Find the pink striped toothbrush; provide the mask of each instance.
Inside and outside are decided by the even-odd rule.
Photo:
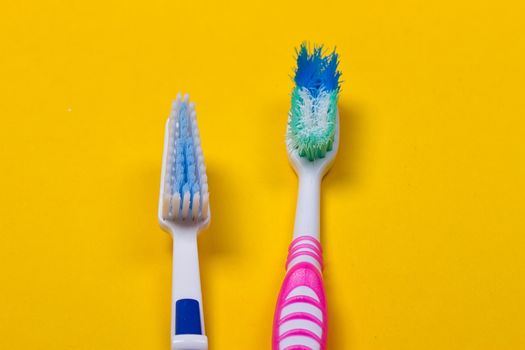
[[[337,104],[339,89],[338,55],[334,52],[325,56],[322,47],[315,47],[311,53],[304,43],[297,52],[297,66],[294,79],[295,86],[292,92],[292,104],[289,114],[286,141],[289,160],[299,179],[299,188],[293,236],[286,263],[286,275],[279,294],[274,320],[272,346],[272,350],[322,350],[326,349],[327,321],[326,302],[322,274],[323,266],[322,251],[320,241],[320,186],[322,179],[335,159],[339,141],[339,118]]]

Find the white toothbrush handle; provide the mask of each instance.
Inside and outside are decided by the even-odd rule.
[[[197,231],[193,229],[188,228],[188,230],[178,231],[173,234],[172,308],[171,339],[171,350],[208,350],[208,342],[204,330],[204,325],[199,267],[197,243]]]
[[[314,237],[319,241],[320,239],[320,192],[321,176],[317,171],[313,172],[305,171],[299,176],[299,182],[297,203],[294,226],[293,238],[295,239],[301,236],[306,235]]]
[[[318,171],[307,171],[300,172],[298,196],[294,229],[294,239],[290,246],[286,266],[287,272],[278,299],[274,318],[273,337],[272,345],[274,350],[324,350],[326,345],[327,318],[325,292],[323,284],[322,269],[323,262],[321,245],[319,241],[319,224],[320,186],[321,176]]]

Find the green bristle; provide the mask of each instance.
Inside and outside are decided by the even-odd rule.
[[[300,156],[312,161],[319,158],[323,158],[332,148],[335,136],[337,105],[337,91],[328,92],[322,91],[315,99],[306,88],[295,87],[292,93],[292,107],[289,114],[287,142],[289,146],[296,150]]]
[[[340,89],[339,80],[341,73],[337,70],[338,64],[338,57],[335,51],[327,55],[324,54],[322,46],[314,47],[313,51],[309,50],[305,43],[297,51],[297,66],[294,79],[296,85],[292,91],[291,108],[289,114],[287,140],[288,146],[291,150],[295,150],[299,155],[311,161],[325,157],[326,153],[332,150],[336,130],[337,106],[338,93]]]

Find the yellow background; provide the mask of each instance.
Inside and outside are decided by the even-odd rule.
[[[169,349],[171,240],[157,225],[156,218],[164,124],[177,91],[190,92],[196,104],[209,176],[213,219],[210,228],[199,237],[206,323],[211,349],[269,349],[273,310],[280,283],[295,210],[296,178],[286,159],[284,139],[295,47],[303,40],[338,48],[344,82],[340,98],[341,148],[333,169],[323,182],[322,227],[330,317],[329,350],[400,349],[479,349],[516,350],[525,348],[525,209],[524,5],[517,1],[208,1],[4,1],[1,6],[0,33],[0,349],[30,349]]]

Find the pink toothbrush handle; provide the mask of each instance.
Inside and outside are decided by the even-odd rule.
[[[326,346],[327,320],[326,305],[322,274],[322,249],[318,240],[309,236],[300,236],[291,243],[286,266],[287,272],[279,294],[274,318],[272,346],[272,350],[324,350]]]

